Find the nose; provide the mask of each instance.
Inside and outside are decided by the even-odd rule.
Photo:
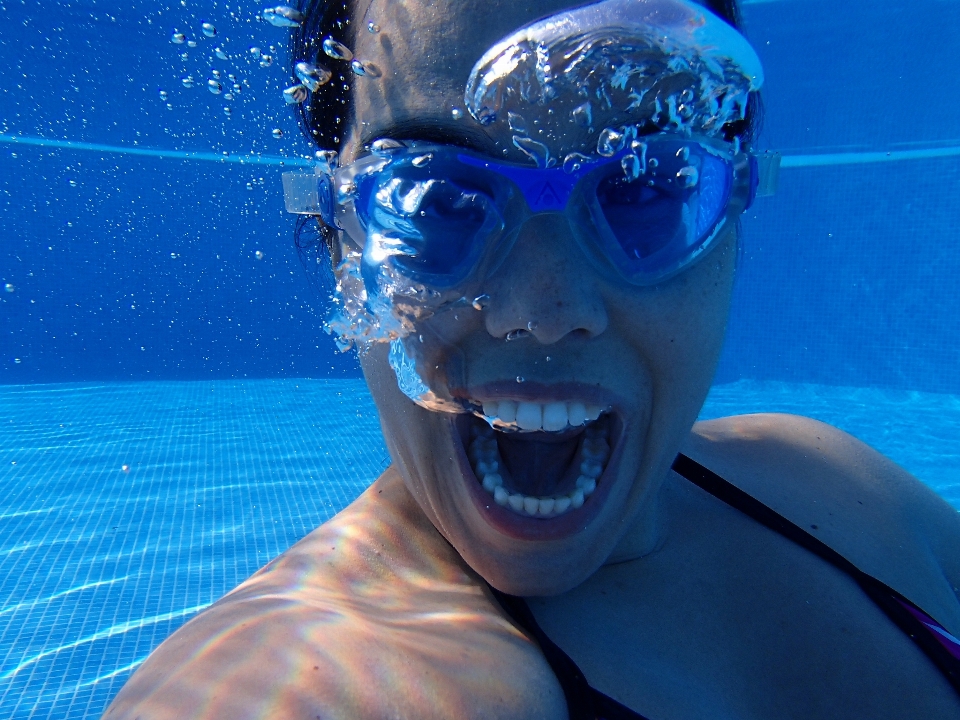
[[[504,338],[517,331],[530,332],[541,344],[552,344],[571,334],[581,334],[592,338],[604,332],[608,323],[608,316],[598,284],[596,272],[578,245],[567,220],[562,214],[536,214],[524,223],[508,255],[488,279],[486,292],[491,298],[485,314],[486,329],[493,337]]]

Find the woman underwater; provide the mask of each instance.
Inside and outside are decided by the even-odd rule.
[[[106,718],[551,718],[960,718],[960,520],[954,510],[893,462],[835,428],[798,416],[752,415],[695,423],[719,360],[737,262],[737,218],[763,183],[763,166],[749,152],[762,71],[755,54],[738,31],[734,0],[611,0],[582,6],[563,0],[373,0],[369,3],[312,5],[293,17],[296,74],[313,93],[302,107],[306,129],[326,153],[305,194],[289,179],[288,208],[317,215],[337,266],[339,313],[332,326],[346,343],[356,343],[394,464],[357,500],[172,635],[140,667],[110,705]],[[351,53],[325,39],[330,36],[350,48],[363,67],[347,89]]]

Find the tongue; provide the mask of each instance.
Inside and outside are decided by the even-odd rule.
[[[573,460],[581,438],[579,434],[566,439],[551,438],[547,441],[541,433],[513,433],[495,432],[501,458],[509,473],[511,490],[528,495],[544,497],[563,492],[560,484]]]

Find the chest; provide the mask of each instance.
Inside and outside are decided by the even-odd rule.
[[[745,534],[672,543],[645,560],[603,568],[585,584],[560,598],[531,600],[530,606],[546,634],[574,659],[593,686],[651,718],[675,717],[752,718],[808,717],[829,718],[957,717],[960,699],[919,648],[866,597],[852,579],[789,542],[748,530]]]

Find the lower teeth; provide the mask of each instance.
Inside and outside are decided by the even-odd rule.
[[[545,518],[558,516],[581,507],[589,496],[595,491],[598,479],[603,473],[610,450],[607,440],[607,429],[602,426],[588,426],[576,460],[580,462],[580,476],[576,481],[576,489],[566,494],[541,497],[508,492],[503,485],[503,479],[499,472],[502,463],[492,429],[485,425],[476,427],[476,435],[470,443],[468,451],[472,466],[484,489],[492,496],[497,504],[522,515]]]

